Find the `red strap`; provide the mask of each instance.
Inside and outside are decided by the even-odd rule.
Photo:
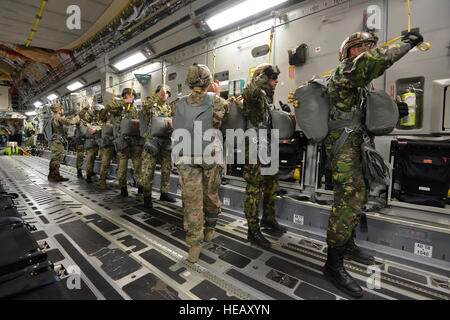
[[[426,164],[432,164],[433,162],[433,160],[429,159],[424,159],[423,163],[424,162]]]

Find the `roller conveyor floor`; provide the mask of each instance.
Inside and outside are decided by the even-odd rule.
[[[62,281],[70,281],[76,266],[81,270],[81,288],[70,291],[73,299],[103,299],[172,300],[177,299],[226,300],[274,299],[278,300],[313,299],[352,299],[338,290],[324,278],[321,270],[326,258],[326,244],[289,232],[282,236],[265,233],[272,243],[272,249],[264,250],[250,245],[246,239],[246,220],[225,212],[221,214],[215,236],[211,243],[204,243],[200,260],[196,265],[186,261],[188,248],[186,244],[180,200],[173,205],[157,201],[154,191],[154,209],[144,208],[135,188],[129,188],[130,197],[125,200],[119,198],[120,191],[111,184],[111,191],[102,192],[95,185],[76,178],[75,168],[62,166],[62,174],[70,178],[68,182],[57,184],[47,182],[48,160],[36,157],[0,157],[0,180],[5,188],[20,195],[15,201],[25,220],[38,228],[34,235],[41,244],[45,243],[50,260],[56,265],[62,265],[67,272]],[[367,280],[373,273],[367,266],[351,261],[345,261],[346,268],[364,289],[363,300],[394,299],[406,300],[417,299],[450,300],[450,278],[378,258],[375,266],[381,271],[381,289],[368,289]]]

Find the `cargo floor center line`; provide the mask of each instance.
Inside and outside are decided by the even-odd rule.
[[[323,278],[320,269],[325,259],[324,244],[290,233],[279,239],[273,237],[274,248],[268,251],[248,246],[242,219],[224,214],[212,243],[204,245],[200,266],[193,266],[182,260],[187,251],[182,228],[182,217],[179,208],[155,201],[155,210],[144,210],[134,198],[123,201],[117,199],[117,191],[110,191],[105,193],[97,192],[83,181],[73,180],[59,185],[47,184],[46,179],[47,161],[41,158],[38,164],[30,162],[33,158],[1,159],[3,169],[10,165],[16,172],[13,176],[20,180],[24,172],[28,172],[29,178],[24,177],[15,188],[36,203],[35,197],[24,190],[26,185],[37,185],[44,193],[38,194],[37,199],[55,198],[60,202],[75,207],[72,211],[79,218],[72,219],[67,208],[54,207],[50,209],[56,216],[43,214],[53,222],[42,226],[51,228],[55,222],[85,253],[101,267],[125,296],[138,299],[177,298],[244,298],[307,299],[322,298],[326,299],[347,298]],[[414,298],[439,299],[449,299],[450,292],[435,285],[434,275],[406,268],[386,261],[380,261],[382,290],[365,290],[365,299],[381,299],[385,298],[402,299]],[[347,261],[345,265],[363,287],[369,274],[365,266]],[[151,285],[156,286],[159,280],[166,289],[158,295],[150,296],[140,291]],[[36,212],[40,205],[26,204]],[[88,239],[75,239],[82,233]],[[117,271],[114,265],[119,266],[126,271]],[[449,280],[437,277],[444,283]],[[140,262],[145,268],[138,268]],[[109,211],[106,206],[114,208]],[[224,282],[232,284],[227,287]],[[44,206],[52,207],[53,203]],[[289,285],[285,279],[290,279]],[[102,246],[97,245],[106,241]],[[251,293],[246,295],[241,292]]]

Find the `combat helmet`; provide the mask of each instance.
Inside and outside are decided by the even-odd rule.
[[[256,79],[257,77],[263,73],[265,73],[268,77],[270,79],[276,79],[281,72],[278,66],[269,64],[268,63],[264,63],[257,66],[253,74],[252,79]]]
[[[98,112],[102,111],[105,107],[104,106],[100,104],[96,104],[95,106],[94,104],[94,108],[93,106],[94,111]]]
[[[122,92],[122,98],[126,98],[125,97],[126,94],[130,94],[130,96],[132,92],[131,88],[124,88]],[[133,90],[133,96],[136,97],[136,92],[137,91]]]
[[[196,63],[192,66],[190,66],[187,72],[186,84],[191,88],[196,87],[200,87],[205,88],[212,84],[212,77],[211,73],[209,69],[206,65],[200,64],[196,64]]]
[[[348,58],[348,53],[350,48],[356,45],[367,42],[371,42],[375,45],[377,44],[378,40],[378,38],[374,33],[370,32],[356,32],[345,39],[342,44],[339,53],[339,57],[340,61],[342,61]]]

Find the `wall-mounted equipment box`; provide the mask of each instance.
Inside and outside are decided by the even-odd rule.
[[[433,95],[431,115],[431,133],[438,134],[446,133],[450,133],[450,78],[448,79],[434,80],[432,86],[432,95]]]
[[[229,96],[234,96],[236,97],[242,94],[245,85],[245,81],[243,80],[235,80],[233,81],[229,81]]]

